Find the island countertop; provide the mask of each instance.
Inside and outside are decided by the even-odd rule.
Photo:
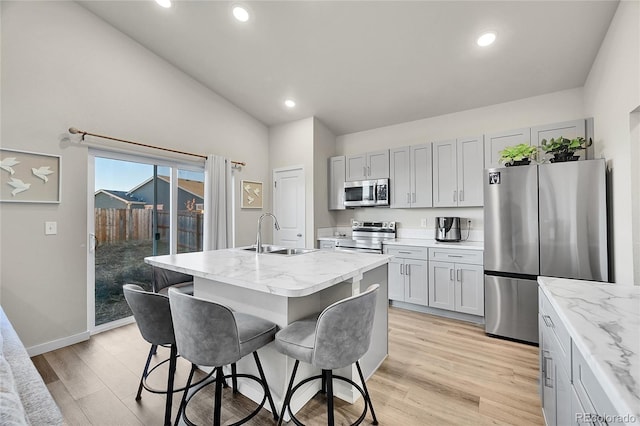
[[[576,346],[580,351],[619,413],[624,414],[632,414],[640,419],[640,287],[545,277],[538,277],[540,288],[546,295],[556,311],[560,316]]]
[[[329,251],[318,250],[298,255],[259,254],[239,248],[228,249],[158,256],[146,257],[145,262],[151,265],[211,280],[285,297],[302,297],[317,292],[341,282],[354,278],[359,279],[363,273],[387,263],[392,256],[381,254]]]

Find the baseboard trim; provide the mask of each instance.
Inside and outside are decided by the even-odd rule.
[[[389,302],[390,306],[407,310],[439,316],[440,316],[452,319],[464,321],[481,325],[485,323],[483,316],[479,316],[463,313],[424,306],[400,301],[390,300]]]
[[[84,341],[88,340],[90,336],[89,330],[84,332],[80,333],[37,345],[26,348],[29,357],[31,357],[58,349]]]

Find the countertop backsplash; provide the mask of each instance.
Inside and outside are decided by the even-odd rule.
[[[402,224],[397,224],[397,238],[408,239],[426,239],[431,240],[435,239],[435,230],[430,228],[405,228],[400,225]],[[318,228],[317,233],[317,238],[347,237],[351,236],[351,226],[336,226],[338,227]],[[469,233],[469,237],[467,240],[467,229],[463,224],[461,234],[463,240],[480,242],[484,241],[484,234],[482,229],[471,229]]]

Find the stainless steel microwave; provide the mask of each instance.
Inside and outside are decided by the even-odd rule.
[[[345,191],[344,203],[345,207],[380,206],[389,206],[389,179],[379,179],[377,180],[353,181],[344,183],[344,193]]]

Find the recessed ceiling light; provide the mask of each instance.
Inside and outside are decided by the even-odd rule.
[[[482,47],[485,47],[490,45],[495,41],[496,37],[496,33],[494,32],[487,32],[479,37],[477,40],[477,44]]]
[[[295,107],[296,104],[295,101],[294,101],[290,99],[286,99],[284,103],[286,107],[291,108]]]
[[[165,8],[170,8],[172,4],[171,1],[172,0],[155,0],[157,4]]]
[[[247,22],[249,19],[249,13],[247,9],[241,6],[235,6],[232,11],[233,15],[238,21],[243,22]]]

